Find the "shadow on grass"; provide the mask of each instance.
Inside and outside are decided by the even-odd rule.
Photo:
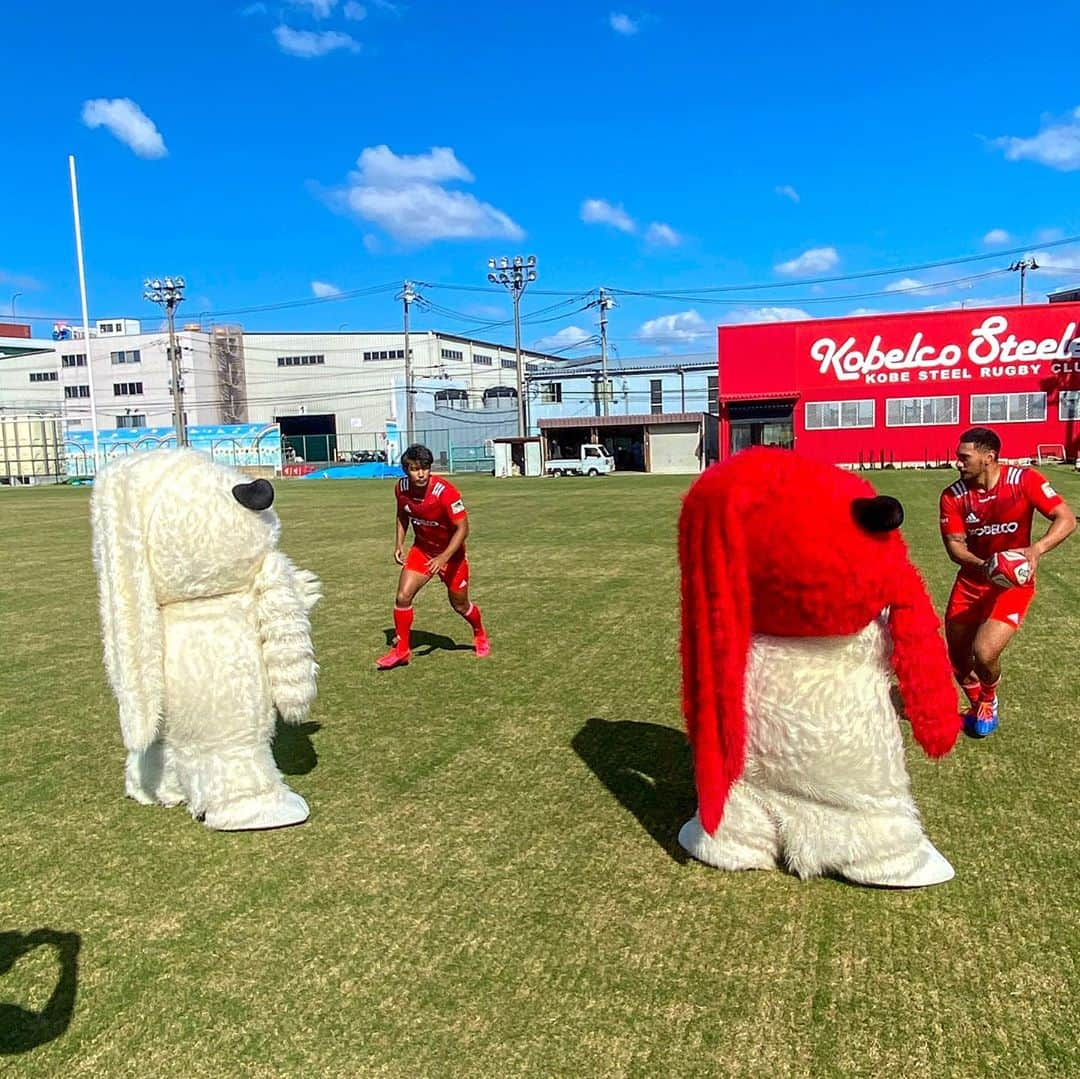
[[[24,934],[17,931],[0,931],[0,976],[7,974],[21,957],[42,946],[49,946],[55,950],[59,963],[59,978],[43,1008],[38,1012],[14,1003],[0,1002],[0,1055],[13,1055],[27,1052],[60,1036],[67,1030],[74,1012],[78,973],[78,956],[81,945],[80,934],[43,928]]]
[[[459,643],[449,637],[420,630],[411,630],[410,635],[410,645],[413,655],[426,656],[436,650],[457,651],[473,651],[474,647],[471,643],[465,644]],[[387,647],[393,646],[396,636],[394,628],[384,629]]]
[[[572,748],[600,781],[673,859],[683,865],[690,859],[677,842],[678,829],[696,812],[696,795],[693,780],[692,756],[686,736],[682,731],[655,724],[630,721],[609,721],[593,716],[571,740]]]
[[[306,722],[296,726],[285,723],[278,716],[272,750],[277,765],[283,774],[291,776],[305,775],[312,771],[318,763],[318,756],[310,737],[321,729],[321,724],[313,722]]]

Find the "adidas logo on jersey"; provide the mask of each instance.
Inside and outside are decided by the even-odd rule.
[[[979,518],[973,512],[969,512],[969,513],[965,519],[965,523],[971,524],[974,523],[978,523]]]

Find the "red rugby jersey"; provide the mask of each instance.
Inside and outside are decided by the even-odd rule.
[[[458,522],[467,515],[460,493],[449,481],[432,474],[425,488],[414,492],[407,476],[399,481],[395,490],[398,513],[411,521],[414,530],[416,546],[427,554],[438,555],[446,548]],[[459,550],[459,554],[464,554],[464,545]]]
[[[969,551],[984,561],[994,553],[1006,550],[1024,548],[1030,545],[1033,516],[1035,509],[1046,516],[1063,501],[1046,478],[1035,469],[1020,466],[1002,465],[997,484],[986,490],[959,479],[943,491],[940,498],[940,525],[942,535],[965,535]],[[980,581],[984,579],[979,568],[963,566],[960,571],[961,575]]]

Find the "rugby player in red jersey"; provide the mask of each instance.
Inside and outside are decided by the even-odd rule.
[[[417,444],[408,447],[402,457],[402,464],[407,476],[396,484],[396,532],[394,558],[401,568],[393,615],[396,637],[394,647],[375,662],[379,669],[388,669],[409,663],[411,657],[410,634],[414,617],[413,600],[417,593],[433,576],[438,575],[446,586],[450,604],[472,627],[476,655],[482,658],[490,654],[490,646],[479,608],[468,599],[469,570],[465,545],[469,530],[467,513],[458,490],[445,479],[432,474],[433,455],[427,447]],[[406,556],[403,545],[411,522],[416,542]]]
[[[1032,468],[999,464],[1001,442],[996,432],[979,426],[961,433],[956,455],[960,478],[942,492],[940,499],[940,526],[945,548],[951,560],[960,566],[945,612],[946,638],[955,675],[970,703],[963,730],[971,737],[986,737],[998,724],[997,691],[1001,673],[1001,654],[1020,625],[1035,592],[1035,573],[1040,557],[1067,538],[1076,528],[1076,516],[1041,473]],[[1032,576],[1028,585],[1002,589],[988,581],[987,564],[992,554],[1007,550],[1021,550],[1031,564]],[[1041,539],[1031,542],[1032,517],[1036,509],[1052,523]]]

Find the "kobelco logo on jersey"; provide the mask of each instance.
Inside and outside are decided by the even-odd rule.
[[[970,531],[968,535],[975,536],[981,536],[1005,534],[1017,532],[1020,525],[1016,522],[1002,523],[988,524]]]

